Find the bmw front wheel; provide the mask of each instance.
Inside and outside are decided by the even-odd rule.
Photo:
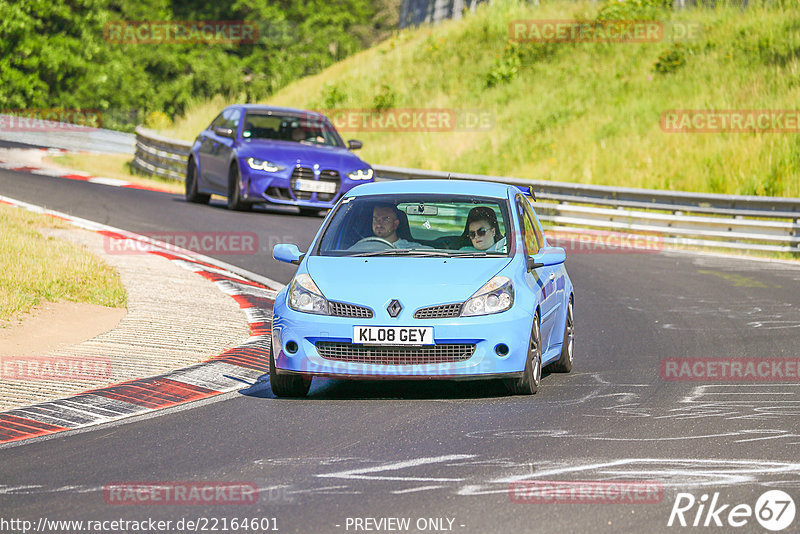
[[[248,211],[252,208],[251,204],[244,202],[241,197],[241,183],[238,165],[234,162],[230,168],[228,189],[227,204],[228,209],[238,211]]]

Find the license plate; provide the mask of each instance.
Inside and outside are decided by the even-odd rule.
[[[434,343],[433,338],[433,327],[372,327],[354,326],[353,343],[358,344],[381,345],[431,345]]]
[[[295,190],[311,192],[332,193],[336,193],[336,184],[331,182],[320,181],[301,179],[297,179],[294,183]]]

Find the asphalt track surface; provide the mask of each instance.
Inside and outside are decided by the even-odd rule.
[[[576,289],[576,361],[572,374],[545,374],[538,395],[511,398],[497,382],[479,383],[315,380],[307,400],[275,399],[264,381],[228,395],[149,416],[0,447],[0,519],[53,520],[173,520],[170,532],[186,532],[175,527],[177,520],[207,518],[207,532],[224,532],[222,519],[273,518],[279,532],[404,532],[356,529],[353,518],[410,518],[410,532],[668,532],[672,531],[765,532],[752,516],[743,528],[666,526],[678,492],[718,494],[718,503],[731,505],[719,516],[724,522],[733,504],[754,504],[766,489],[783,489],[800,505],[800,383],[665,381],[658,372],[664,358],[798,358],[800,354],[800,269],[782,264],[674,253],[572,253],[566,263]],[[177,196],[0,170],[0,194],[135,232],[251,231],[259,235],[259,253],[247,255],[209,255],[284,283],[290,279],[294,268],[270,259],[271,244],[294,241],[304,250],[323,221],[284,210],[232,213],[220,205],[190,205]],[[107,503],[103,487],[117,482],[217,481],[257,484],[261,498],[252,505],[119,505]],[[656,503],[552,503],[513,502],[508,493],[512,481],[657,481],[664,490]],[[446,518],[439,529],[423,524],[429,518]],[[800,531],[798,517],[784,532]],[[685,513],[690,526],[698,506]],[[1,532],[22,532],[0,526]]]

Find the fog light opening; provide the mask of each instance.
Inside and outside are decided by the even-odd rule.
[[[285,350],[291,354],[293,354],[297,352],[298,348],[298,344],[294,341],[288,341],[285,346]]]
[[[502,343],[497,345],[496,344],[495,351],[498,356],[504,357],[508,355],[509,353],[509,347],[505,344]]]

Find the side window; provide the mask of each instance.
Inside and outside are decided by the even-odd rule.
[[[220,113],[212,122],[208,128],[209,130],[213,130],[215,128],[219,127],[223,127],[225,120],[223,113]]]
[[[226,109],[222,114],[223,119],[220,125],[225,128],[229,128],[235,131],[238,129],[239,124],[241,117],[241,113],[239,109],[234,108],[232,109]]]
[[[229,126],[227,126],[235,131],[233,132],[237,132],[241,119],[241,112],[239,109],[235,109],[230,112],[228,119]]]
[[[537,235],[537,226],[535,223],[526,199],[520,196],[517,199],[517,207],[522,229],[522,235],[527,255],[533,255],[539,252],[541,240]]]
[[[535,235],[540,248],[544,245],[543,231],[537,217],[530,206],[530,202],[526,200],[526,211],[530,216],[532,222]]]

